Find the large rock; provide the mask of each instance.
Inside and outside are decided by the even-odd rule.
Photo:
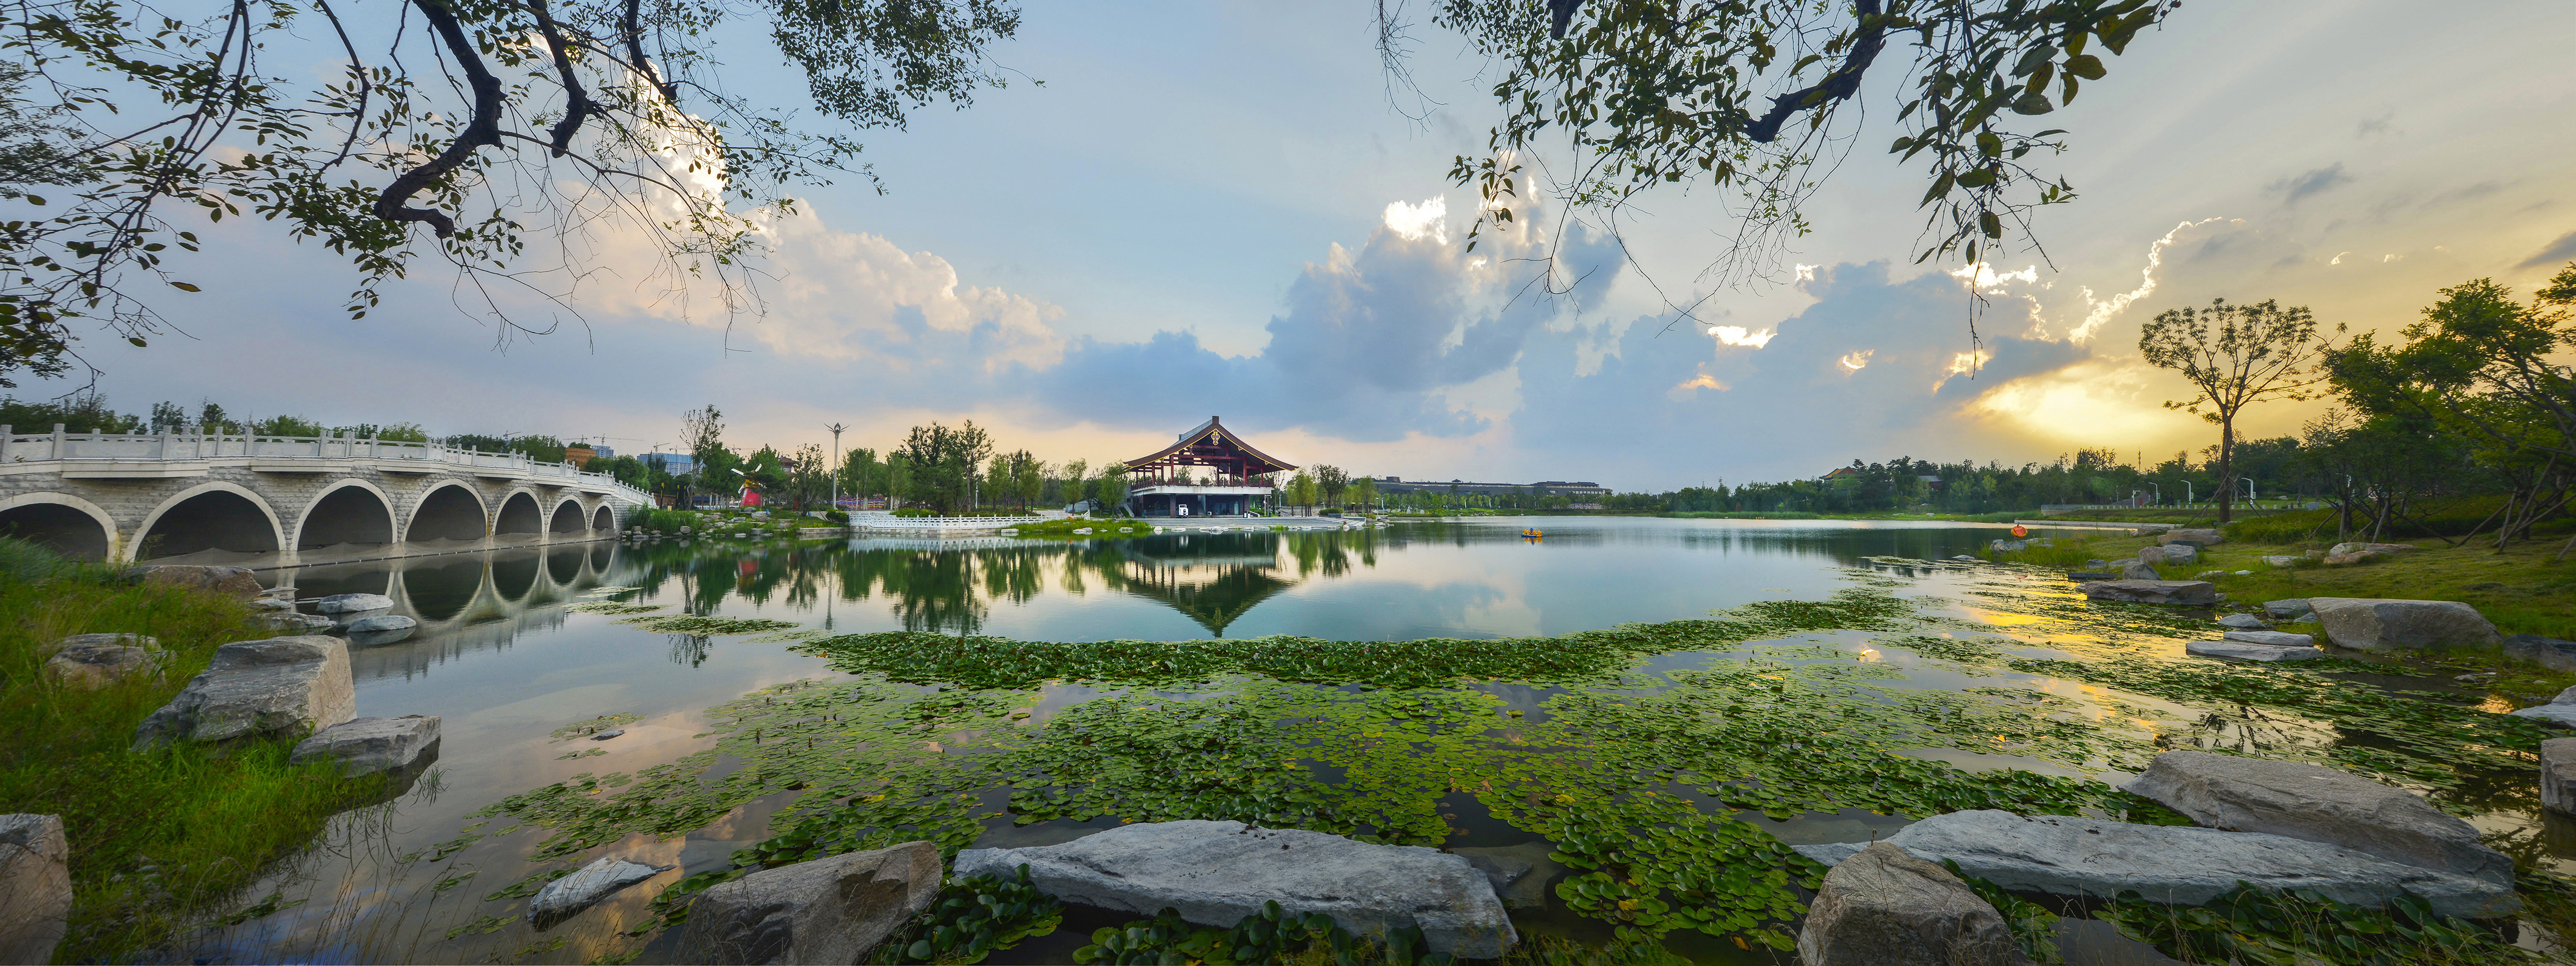
[[[2542,742],[2540,748],[2540,796],[2544,809],[2576,817],[2576,738],[2559,738]]]
[[[21,814],[0,815],[0,963],[48,963],[65,932],[73,895],[68,869],[68,843],[59,815]]]
[[[2123,580],[2161,581],[2162,576],[2151,563],[2141,560],[2130,560],[2123,563],[2120,573]]]
[[[2195,641],[2185,643],[2185,653],[2194,656],[2268,662],[2300,661],[2318,659],[2327,656],[2321,649],[2310,646],[2298,646],[2290,647],[2229,641]]]
[[[2551,703],[2507,712],[2511,716],[2526,718],[2547,726],[2566,728],[2576,728],[2576,704]]]
[[[1516,846],[1455,848],[1452,853],[1467,859],[1472,866],[1484,873],[1498,898],[1509,909],[1543,908],[1552,894],[1549,886],[1567,868],[1549,857],[1554,847],[1542,840]]]
[[[361,612],[391,608],[394,604],[391,598],[381,594],[363,593],[349,593],[326,596],[315,602],[315,609],[318,613],[329,614]]]
[[[2379,558],[2380,554],[2369,551],[2359,551],[2347,553],[2326,555],[2323,559],[2323,563],[2329,566],[2349,566],[2361,564]]]
[[[344,778],[376,773],[414,771],[436,760],[441,739],[441,716],[410,715],[392,718],[358,718],[332,725],[297,743],[291,755],[291,763],[300,764],[310,761],[336,761]]]
[[[68,636],[40,649],[40,656],[50,656],[70,647],[85,645],[100,645],[141,648],[148,650],[160,650],[161,646],[156,637],[130,633],[89,633]]]
[[[1353,933],[1382,933],[1418,925],[1432,950],[1465,958],[1498,959],[1518,938],[1487,877],[1462,857],[1422,847],[1373,845],[1314,831],[1250,828],[1238,822],[1189,820],[1121,826],[1061,844],[1031,848],[966,850],[956,855],[954,875],[1006,875],[1026,863],[1034,885],[1067,901],[1150,916],[1169,906],[1190,922],[1228,928],[1275,900],[1289,914],[1325,913]]]
[[[2308,600],[2331,643],[2353,649],[2378,651],[2437,648],[2453,646],[2491,646],[2500,642],[2496,628],[2472,606],[2460,602],[2420,600],[2339,598],[2317,597]]]
[[[260,615],[261,622],[272,629],[294,631],[325,630],[334,627],[336,622],[328,617],[291,612],[274,612]]]
[[[2193,564],[2201,562],[2199,548],[2193,544],[2183,543],[2174,543],[2161,548],[2164,556],[2163,562],[2169,564]]]
[[[390,614],[363,618],[351,622],[345,627],[351,643],[365,645],[389,644],[404,640],[416,633],[419,623],[414,617]]]
[[[91,690],[107,687],[131,676],[156,674],[160,668],[161,652],[138,646],[122,646],[98,643],[82,643],[62,647],[44,665],[43,672],[46,677],[67,687]],[[136,635],[83,635],[98,637],[132,637]]]
[[[2478,918],[2510,915],[2521,907],[2510,885],[2391,862],[2350,848],[2272,834],[2189,827],[2137,825],[2078,817],[2024,817],[2001,811],[1979,810],[1944,814],[1912,824],[1886,840],[1928,861],[1955,860],[1966,874],[1989,880],[2008,890],[2109,899],[2131,889],[2162,905],[2202,905],[2244,882],[2268,891],[2311,889],[2342,902],[2378,907],[2408,892],[2424,899],[2439,914]]]
[[[2167,555],[2166,548],[2161,546],[2142,547],[2137,553],[2136,560],[2141,563],[2152,566],[2164,564],[2170,562],[2181,562],[2170,560]]]
[[[1958,878],[1936,864],[1918,859],[1893,844],[1879,842],[1861,850],[1825,876],[1797,941],[1802,966],[2022,966],[2029,962],[1997,911]]]
[[[125,578],[147,584],[185,587],[247,598],[260,596],[265,592],[253,572],[248,568],[231,566],[186,565],[154,565],[130,568],[122,574]]]
[[[854,852],[762,871],[706,889],[692,904],[682,941],[683,962],[742,964],[855,964],[909,918],[931,906],[943,882],[938,848],[929,842],[910,842],[884,849]]]
[[[2289,621],[2312,614],[2313,610],[2307,599],[2284,599],[2264,602],[2262,606],[2267,614],[2278,620]]]
[[[353,685],[345,641],[323,636],[300,636],[228,643],[218,649],[206,671],[196,676],[174,700],[145,719],[136,731],[136,749],[148,749],[176,741],[214,742],[261,733],[295,734],[318,731],[354,717]]]
[[[2287,647],[2313,647],[2316,643],[2312,635],[2263,630],[2233,630],[2223,633],[2222,639],[2230,642]]]
[[[2158,543],[2167,545],[2180,541],[2187,541],[2204,547],[2225,542],[2224,536],[2220,530],[2211,528],[2199,529],[2174,529],[2168,530],[2158,536]]]
[[[2090,599],[2099,600],[2178,605],[2215,603],[2218,599],[2213,585],[2206,581],[2175,581],[2148,579],[2124,579],[2115,581],[2099,581],[2082,584],[2079,589]]]
[[[2209,828],[2271,834],[2344,847],[2395,862],[2458,876],[2483,879],[2506,891],[2514,884],[2511,858],[2482,844],[2475,826],[2440,810],[2413,793],[2342,771],[2317,765],[2190,751],[2161,753],[2141,776],[2120,786],[2122,790],[2156,801]]]
[[[647,865],[610,857],[601,857],[569,876],[547,883],[530,902],[526,910],[532,925],[539,930],[545,930],[587,909],[617,892],[675,867]]]
[[[2502,648],[2506,656],[2563,672],[2576,672],[2576,642],[2549,638],[2532,634],[2517,634],[2501,638]]]

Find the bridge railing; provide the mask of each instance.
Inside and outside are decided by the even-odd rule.
[[[585,472],[575,463],[539,461],[524,453],[493,453],[432,443],[386,440],[340,435],[305,437],[169,430],[159,433],[73,433],[58,425],[48,434],[15,433],[15,427],[0,424],[0,464],[61,460],[178,461],[232,457],[332,459],[415,460],[465,467],[507,469],[529,477],[562,479],[609,487],[632,502],[651,505],[651,496],[606,474]]]
[[[869,515],[852,517],[852,526],[857,529],[891,531],[924,531],[1001,528],[1045,522],[1050,518],[1039,516],[986,517],[902,517]]]

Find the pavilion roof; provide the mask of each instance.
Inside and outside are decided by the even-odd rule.
[[[1180,435],[1174,445],[1153,454],[1125,462],[1129,469],[1143,469],[1158,465],[1204,465],[1212,462],[1212,456],[1201,451],[1211,448],[1228,452],[1222,457],[1231,460],[1239,459],[1245,464],[1243,472],[1246,476],[1297,469],[1295,465],[1268,456],[1222,426],[1219,417],[1212,416],[1206,422]]]

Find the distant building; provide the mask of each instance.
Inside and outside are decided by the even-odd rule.
[[[1589,481],[1577,482],[1552,480],[1523,484],[1482,482],[1406,480],[1395,476],[1375,477],[1376,491],[1383,496],[1420,492],[1489,496],[1508,496],[1526,493],[1533,496],[1562,495],[1572,497],[1605,497],[1611,494],[1611,489]]]
[[[587,462],[604,455],[591,447],[575,445],[565,447],[565,460],[578,466],[586,466]]]
[[[665,453],[649,453],[643,460],[646,465],[658,468],[660,472],[672,476],[686,475],[694,470],[695,466],[693,457],[687,454]]]
[[[604,445],[593,447],[597,459],[613,459],[617,455],[611,447]]]

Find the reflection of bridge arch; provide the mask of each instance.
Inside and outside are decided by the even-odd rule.
[[[318,493],[296,523],[294,545],[298,550],[342,544],[389,544],[395,542],[396,528],[392,497],[370,482],[352,478],[330,485]]]
[[[275,512],[264,498],[242,485],[215,480],[182,490],[155,507],[136,530],[134,557],[168,557],[213,550],[246,553],[276,552],[284,545],[283,529]],[[162,526],[165,517],[184,506],[188,509]]]
[[[422,494],[404,531],[405,541],[440,540],[482,540],[488,533],[489,511],[479,494],[462,482],[450,480],[437,483]]]
[[[113,517],[93,503],[71,494],[38,491],[0,499],[0,535],[13,536],[48,548],[70,559],[107,560],[116,546],[119,535]]]

